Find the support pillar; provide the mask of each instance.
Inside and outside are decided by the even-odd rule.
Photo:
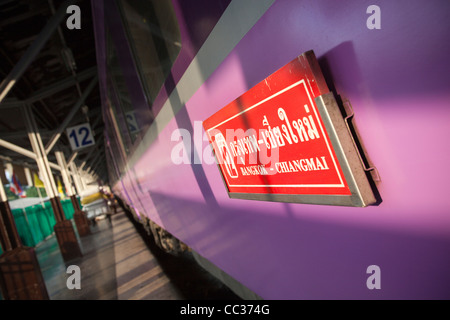
[[[0,178],[0,219],[0,223],[3,225],[0,225],[0,236],[2,243],[2,247],[5,251],[9,251],[15,248],[22,246],[21,240],[18,233],[13,216],[12,212],[9,205],[6,194],[4,190],[3,183]]]
[[[3,214],[4,210],[0,207],[0,245],[3,250],[3,252],[8,251],[10,251],[12,248],[9,238],[8,234],[7,229],[5,226],[5,224],[3,218]]]
[[[91,233],[90,231],[89,222],[87,218],[87,214],[80,209],[75,193],[74,193],[68,172],[66,163],[63,152],[57,150],[55,153],[58,163],[61,168],[61,172],[67,195],[71,198],[72,204],[75,212],[74,215],[74,220],[80,237],[87,235]]]
[[[49,164],[39,132],[38,128],[35,122],[31,108],[28,104],[23,110],[26,124],[31,145],[36,156],[36,161],[48,196],[49,196],[56,221],[54,228],[55,233],[63,259],[68,261],[82,256],[81,250],[72,224],[70,220],[66,220],[58,194],[57,189]]]
[[[79,208],[78,201],[75,195],[71,196],[72,205],[73,205],[75,210],[74,217],[75,222],[77,226],[78,231],[81,237],[89,234],[91,233],[89,225],[89,221],[87,217],[87,213]]]
[[[3,297],[7,300],[48,300],[49,298],[45,284],[35,252],[33,247],[24,247],[19,236],[11,210],[4,190],[2,181],[0,179],[0,238],[5,252],[0,256],[0,288]]]
[[[74,161],[73,160],[70,164],[70,168],[75,186],[76,192],[77,194],[81,194],[84,190],[83,186],[81,181],[80,174]]]
[[[27,185],[29,186],[33,186],[33,179],[31,173],[30,168],[26,167],[24,167],[25,177],[26,175]]]

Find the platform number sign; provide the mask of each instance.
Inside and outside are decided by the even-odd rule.
[[[72,150],[78,150],[90,146],[95,145],[95,142],[89,123],[85,123],[80,125],[67,128],[66,132],[71,145]]]

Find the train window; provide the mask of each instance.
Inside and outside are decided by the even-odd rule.
[[[132,0],[119,0],[118,2],[130,44],[149,102],[153,103],[168,75],[181,49],[181,38],[177,20],[171,1],[153,0],[140,1]]]
[[[110,103],[111,110],[113,114],[113,119],[120,134],[124,147],[124,152],[128,153],[130,147],[135,140],[138,133],[137,126],[134,122],[129,120],[130,115],[134,116],[134,109],[130,99],[130,96],[121,67],[119,63],[116,49],[111,39],[110,33],[107,31],[107,62],[109,79],[108,88],[108,96]]]

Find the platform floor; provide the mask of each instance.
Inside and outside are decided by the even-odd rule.
[[[36,247],[36,253],[46,285],[51,300],[167,300],[202,299],[240,299],[235,294],[195,263],[190,252],[179,257],[175,257],[162,251],[151,241],[151,237],[147,237],[133,224],[124,211],[118,210],[117,214],[113,215],[111,223],[106,219],[98,221],[96,226],[91,226],[91,235],[78,238],[84,256],[65,263],[60,253],[58,245],[54,236],[44,241]],[[68,289],[66,282],[72,274],[66,273],[68,265],[76,265],[80,267],[81,289]]]

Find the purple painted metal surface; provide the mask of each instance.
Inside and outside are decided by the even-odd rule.
[[[160,91],[153,104],[153,111],[155,115],[159,113],[163,105],[193,59],[220,17],[223,12],[229,4],[231,0],[206,1],[198,2],[195,6],[191,3],[181,0],[173,0],[172,2],[177,19],[180,32],[182,47],[180,52],[171,70],[171,76]],[[203,17],[203,19],[199,19],[196,17]]]
[[[450,71],[448,59],[450,52],[448,13],[450,9],[449,1],[378,1],[381,11],[382,30],[369,30],[366,26],[368,1],[348,1],[344,3],[331,1],[276,1],[220,66],[186,104],[186,108],[169,123],[124,180],[125,187],[135,191],[130,197],[138,210],[165,228],[219,267],[266,299],[449,299],[450,295],[450,200],[448,188],[449,174],[445,164],[450,163],[450,148],[448,142],[450,135]],[[338,94],[351,101],[355,114],[355,121],[371,159],[378,169],[382,180],[378,185],[382,200],[381,205],[365,208],[354,208],[275,203],[229,199],[215,164],[174,165],[170,155],[176,142],[171,142],[171,135],[179,126],[181,117],[189,117],[195,140],[204,133],[194,123],[205,119],[298,55],[310,49],[314,50],[328,77],[332,79]],[[366,268],[374,264],[381,267],[381,290],[368,290]],[[202,141],[198,154],[207,148],[207,141]],[[205,180],[199,180],[196,171],[204,171]],[[134,174],[141,184],[133,189]]]

